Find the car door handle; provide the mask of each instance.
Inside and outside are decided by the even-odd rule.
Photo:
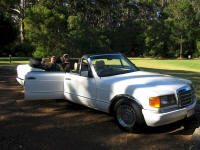
[[[71,78],[65,78],[65,80],[71,80]]]
[[[29,77],[26,79],[31,80],[35,80],[37,78],[33,77]]]

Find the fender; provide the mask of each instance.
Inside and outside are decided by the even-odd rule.
[[[139,106],[142,110],[143,108],[141,104],[138,100],[131,96],[126,94],[120,94],[118,95],[117,95],[111,100],[109,108],[109,113],[113,114],[114,113],[113,110],[114,106],[118,100],[123,99],[121,98],[126,98],[127,100],[129,100],[127,99],[132,100],[132,102]]]

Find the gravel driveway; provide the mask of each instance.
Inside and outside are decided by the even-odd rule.
[[[23,87],[17,84],[16,79],[15,81],[16,72],[12,70],[0,69],[0,150],[53,150],[72,150],[76,149],[97,150],[140,150],[188,150],[190,141],[193,133],[199,124],[199,121],[195,118],[178,122],[170,125],[154,128],[141,129],[141,133],[126,133],[119,128],[112,117],[107,114],[94,110],[63,100],[49,100],[27,101],[23,101]]]

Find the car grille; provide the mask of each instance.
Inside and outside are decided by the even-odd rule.
[[[177,95],[178,97],[179,107],[184,107],[190,105],[193,101],[194,96],[194,92],[193,89],[188,89],[190,90],[184,89],[180,89],[182,90],[178,91]]]

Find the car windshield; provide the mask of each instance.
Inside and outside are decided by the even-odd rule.
[[[120,54],[107,54],[103,55],[98,55],[90,56],[91,61],[94,67],[96,72],[99,77],[103,77],[116,75],[128,73],[137,71],[138,70],[136,66],[129,60],[127,58]]]

